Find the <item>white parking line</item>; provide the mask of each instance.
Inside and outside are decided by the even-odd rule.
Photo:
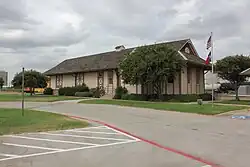
[[[75,135],[65,134],[61,134],[47,133],[43,132],[45,133],[41,133],[39,134],[49,135],[56,136],[69,137],[82,138],[91,139],[95,139],[108,140],[123,141],[131,141],[128,139],[122,139],[110,138],[96,137],[89,136]]]
[[[59,149],[53,148],[43,147],[28,145],[17,144],[11,143],[3,143],[1,144],[10,146],[21,147],[30,148],[39,149],[48,150],[57,151],[61,151],[65,149]]]
[[[108,129],[110,129],[120,134],[124,135],[137,141],[142,141],[139,139],[134,137],[122,132],[109,127],[105,127]]]
[[[93,148],[95,148],[109,146],[117,145],[122,144],[124,144],[136,142],[138,141],[127,141],[125,142],[119,142],[107,144],[101,145],[89,146],[85,147],[75,148],[59,151],[55,151],[47,152],[32,154],[19,156],[15,157],[11,157],[2,159],[0,159],[0,162],[3,161],[14,159],[16,159],[30,157],[44,155],[54,154],[56,153],[67,152],[81,150]]]
[[[105,126],[93,126],[95,127],[91,127],[81,128],[84,129],[105,129],[107,127]]]
[[[42,138],[27,137],[23,136],[9,135],[5,136],[7,137],[20,138],[32,140],[48,141],[51,142],[65,143],[74,144],[86,145],[95,146],[99,146],[99,144],[88,143],[78,142],[69,141],[61,140],[57,140]]]
[[[64,130],[67,131],[75,132],[86,133],[91,133],[100,134],[104,134],[117,135],[122,135],[119,133],[115,133],[105,132],[101,132],[89,131],[75,130]]]
[[[0,153],[0,156],[11,157],[17,157],[19,155],[7,154]]]
[[[201,166],[204,167],[213,167],[210,165],[204,165],[206,166]]]

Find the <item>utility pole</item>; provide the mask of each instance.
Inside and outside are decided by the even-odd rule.
[[[24,66],[22,69],[22,116],[24,116]]]

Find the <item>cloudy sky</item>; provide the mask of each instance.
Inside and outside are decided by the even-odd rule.
[[[52,67],[64,59],[89,54],[113,50],[115,46],[123,44],[126,47],[185,38],[191,38],[202,58],[206,58],[205,44],[210,32],[214,31],[214,58],[219,59],[225,56],[239,53],[248,54],[250,49],[250,4],[249,0],[100,0],[96,1],[82,0],[0,0],[0,70],[5,70],[9,72],[10,81],[16,72],[19,72],[22,66],[28,69],[35,69],[42,72]]]

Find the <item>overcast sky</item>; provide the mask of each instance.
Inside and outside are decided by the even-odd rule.
[[[185,38],[191,38],[200,56],[205,59],[206,55],[205,44],[212,30],[214,33],[214,59],[219,59],[227,55],[240,54],[248,54],[250,47],[250,4],[249,0],[100,0],[96,1],[82,0],[0,0],[0,70],[5,70],[9,72],[10,81],[16,72],[19,72],[22,66],[28,69],[35,69],[42,72],[54,66],[64,59],[89,54],[113,50],[115,46],[123,44],[127,47]]]

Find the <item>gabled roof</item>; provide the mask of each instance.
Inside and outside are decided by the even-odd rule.
[[[47,75],[65,74],[68,73],[85,72],[96,71],[101,70],[114,69],[118,68],[119,61],[123,59],[125,54],[129,53],[135,49],[136,47],[132,48],[131,48],[120,51],[114,51],[102,53],[86,56],[79,57],[65,60],[56,66],[45,72],[44,74]],[[154,44],[151,45],[165,44],[172,47],[176,50],[179,51],[186,43],[190,41],[190,39],[186,39],[182,40],[168,42],[165,42]],[[183,57],[184,60],[197,63],[203,65],[205,65],[205,61],[198,56],[190,55],[184,53],[182,54],[186,57]]]

